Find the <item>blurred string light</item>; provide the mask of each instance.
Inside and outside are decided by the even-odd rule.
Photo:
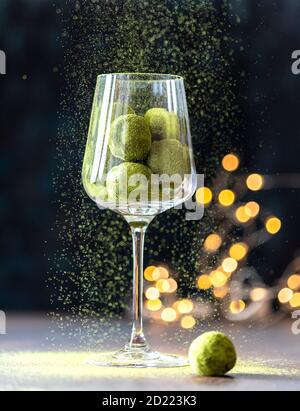
[[[222,269],[227,273],[231,273],[235,271],[237,269],[238,265],[237,261],[233,258],[229,257],[227,259],[226,257],[222,263]]]
[[[183,316],[180,322],[181,327],[185,329],[190,329],[194,327],[196,323],[196,321],[194,317],[190,315],[185,315],[187,316]]]
[[[241,300],[235,300],[231,302],[229,308],[231,313],[234,314],[239,314],[245,310],[246,305],[244,301],[240,299]]]
[[[250,218],[254,218],[258,215],[260,211],[260,207],[258,203],[254,201],[249,201],[251,202],[246,203],[245,208],[245,212]]]
[[[290,299],[289,303],[291,307],[292,308],[296,308],[300,307],[300,292],[296,292],[298,293],[293,294],[292,298]]]
[[[251,174],[247,177],[246,184],[249,190],[254,191],[258,191],[263,187],[264,183],[264,181],[263,176],[262,176],[259,174],[253,173],[255,174]]]
[[[178,287],[178,286],[177,282],[174,279],[170,278],[172,279],[168,279],[169,286],[168,291],[168,293],[172,293],[176,291]]]
[[[200,290],[207,290],[211,288],[212,286],[212,284],[210,276],[206,274],[203,274],[198,278],[197,285]]]
[[[187,299],[176,300],[176,296],[175,293],[178,287],[177,281],[173,278],[170,277],[170,272],[166,267],[160,266],[149,266],[144,271],[144,278],[150,283],[155,284],[147,288],[145,292],[145,299],[146,297],[145,308],[148,310],[149,316],[157,319],[157,314],[161,320],[166,323],[171,323],[180,319],[180,323],[181,327],[186,329],[191,328],[195,325],[196,321],[192,315],[187,315],[193,311],[194,305],[191,300]]]
[[[154,281],[161,279],[167,279],[169,277],[169,273],[168,270],[164,267],[158,267],[153,270],[152,277]]]
[[[254,288],[254,289],[250,291],[250,296],[251,300],[255,302],[259,302],[263,300],[267,297],[268,293],[268,292],[266,288],[262,288],[258,287],[260,288]]]
[[[298,256],[288,265],[281,280],[281,283],[277,297],[279,302],[281,303],[284,310],[292,310],[296,308],[300,308],[300,256]]]
[[[170,285],[167,279],[161,279],[156,282],[156,286],[159,292],[164,293],[168,293],[170,289]]]
[[[240,242],[235,244],[234,244],[230,247],[229,252],[230,257],[236,260],[237,261],[239,261],[246,257],[246,256],[248,252],[248,248],[247,244],[243,243],[244,242]]]
[[[260,217],[261,211],[261,206],[255,201],[252,200],[239,205],[238,203],[234,210],[233,207],[236,201],[241,201],[241,197],[246,194],[247,189],[254,192],[261,190],[264,186],[265,180],[263,176],[257,173],[252,173],[245,178],[243,177],[234,176],[232,180],[230,176],[217,178],[217,184],[218,190],[216,194],[214,188],[205,187],[212,194],[209,197],[209,204],[212,204],[215,198],[217,203],[222,206],[216,213],[222,212],[226,220],[230,220],[230,215],[235,218],[230,222],[234,225],[227,224],[225,231],[229,232],[231,227],[235,225],[239,226],[251,233],[258,233],[258,235],[245,235],[240,237],[240,241],[230,244],[223,243],[223,238],[227,238],[222,229],[222,237],[217,233],[212,233],[207,236],[203,244],[203,251],[208,254],[214,254],[217,258],[215,264],[215,268],[207,266],[209,260],[204,259],[206,265],[200,269],[205,272],[197,277],[197,285],[199,290],[209,292],[217,299],[221,300],[229,298],[228,307],[229,312],[237,316],[246,310],[248,302],[258,303],[269,300],[271,294],[264,285],[258,286],[259,280],[251,287],[247,286],[248,299],[235,298],[236,292],[232,294],[231,289],[231,283],[233,279],[235,286],[243,287],[242,283],[236,281],[235,273],[238,273],[241,267],[247,266],[247,258],[250,250],[261,242],[261,237],[256,227],[256,219]],[[225,171],[232,173],[238,169],[240,164],[240,159],[235,153],[228,153],[222,160],[222,166]],[[273,216],[263,221],[266,232],[273,235],[279,232],[281,227],[281,222],[278,217]]]
[[[288,288],[284,288],[280,290],[278,294],[278,298],[279,302],[283,304],[287,303],[292,299],[293,295],[293,291]]]
[[[151,287],[146,290],[145,295],[148,300],[156,300],[158,299],[160,295],[160,291],[156,288],[155,287]]]
[[[275,217],[269,217],[265,222],[265,227],[268,233],[273,234],[274,234],[278,233],[281,227],[281,222],[279,218]]]
[[[201,251],[205,256],[203,260],[202,274],[198,274],[196,281],[197,289],[215,298],[231,316],[230,318],[246,318],[248,307],[252,304],[260,304],[269,301],[274,292],[263,285],[256,272],[255,282],[251,286],[251,267],[247,267],[247,258],[252,248],[259,244],[260,237],[250,237],[242,232],[247,231],[258,233],[256,226],[256,220],[261,218],[261,207],[259,203],[253,200],[243,203],[242,198],[247,192],[247,190],[255,192],[264,188],[265,179],[262,175],[255,173],[250,174],[246,178],[237,176],[233,173],[240,167],[240,159],[235,153],[228,153],[222,160],[222,168],[227,172],[218,177],[216,188],[204,186],[199,188],[196,192],[196,201],[206,207],[210,206],[217,219],[221,213],[222,218],[219,220],[226,222],[222,230],[208,234],[203,243]],[[145,269],[144,277],[151,285],[145,292],[146,301],[145,306],[150,316],[165,323],[179,322],[181,329],[192,329],[196,324],[200,311],[206,316],[215,311],[200,307],[199,302],[188,298],[178,299],[177,295],[178,284],[167,267],[151,265]],[[277,292],[278,301],[286,307],[300,307],[300,276],[296,270],[287,280],[287,284]],[[266,232],[272,235],[277,234],[281,228],[281,220],[275,216],[271,216],[262,221]],[[240,227],[241,233],[239,240],[229,244],[223,241],[227,234],[235,226]],[[243,281],[247,284],[247,294],[244,289]],[[209,259],[214,258],[212,267]],[[235,207],[235,202],[239,202]]]
[[[204,249],[208,252],[214,252],[218,250],[222,244],[222,239],[219,234],[214,233],[212,234],[211,234],[205,239],[204,244]]]
[[[230,206],[234,203],[235,199],[235,194],[232,190],[228,189],[224,189],[219,193],[218,200],[221,205],[225,207],[229,207]]]
[[[164,321],[168,322],[172,322],[176,320],[177,316],[176,310],[170,307],[169,308],[165,308],[161,313],[161,319]]]
[[[162,307],[162,303],[160,299],[155,299],[157,300],[150,300],[146,301],[146,308],[151,311],[157,311],[161,309]]]
[[[235,214],[236,220],[241,223],[246,223],[252,218],[250,217],[248,212],[246,206],[241,206],[236,209]]]
[[[293,290],[300,289],[300,275],[298,274],[292,274],[288,279],[287,283],[289,288]]]
[[[232,172],[238,169],[239,165],[239,158],[234,154],[228,154],[227,156],[226,154],[222,161],[222,165],[225,170],[229,172]]]
[[[227,286],[221,286],[223,287],[219,287],[214,289],[213,293],[215,297],[216,298],[221,299],[227,296],[227,295],[229,291],[229,287]]]
[[[150,266],[146,268],[144,272],[144,276],[146,280],[150,282],[154,281],[153,276],[153,271],[157,268],[154,266]]]
[[[187,299],[185,299],[178,301],[178,303],[176,305],[177,311],[182,314],[186,314],[192,312],[192,311],[194,307],[192,301],[191,301]]]
[[[196,194],[196,200],[198,203],[206,206],[210,204],[212,200],[213,196],[212,191],[207,187],[201,187],[197,189]]]
[[[215,270],[211,272],[210,277],[212,285],[217,288],[224,286],[227,282],[227,277],[223,271],[217,270]]]

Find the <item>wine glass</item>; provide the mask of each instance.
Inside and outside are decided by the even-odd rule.
[[[143,304],[143,255],[144,237],[147,227],[154,217],[170,208],[179,206],[192,197],[196,188],[196,174],[193,156],[186,99],[183,78],[177,75],[142,73],[117,73],[98,75],[92,110],[88,137],[83,164],[82,177],[85,190],[92,200],[101,208],[108,208],[122,215],[131,227],[133,242],[133,323],[131,336],[125,348],[112,354],[100,354],[89,362],[98,365],[140,367],[167,367],[187,365],[187,360],[183,357],[151,351],[144,335],[142,314]]]

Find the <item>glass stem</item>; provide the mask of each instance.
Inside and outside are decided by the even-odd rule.
[[[143,265],[144,243],[145,232],[147,228],[147,224],[134,224],[130,224],[132,233],[133,245],[133,321],[132,332],[130,340],[125,349],[134,350],[140,350],[145,351],[149,350],[143,331]]]

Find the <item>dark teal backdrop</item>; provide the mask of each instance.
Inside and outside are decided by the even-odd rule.
[[[61,97],[69,90],[73,75],[69,62],[64,59],[65,49],[77,65],[73,68],[87,72],[90,65],[90,76],[85,78],[91,93],[86,95],[82,131],[86,131],[88,120],[88,110],[91,100],[97,67],[92,61],[83,61],[80,69],[80,56],[87,56],[82,49],[91,44],[84,39],[97,36],[100,48],[105,45],[105,53],[97,56],[99,63],[98,70],[105,72],[136,67],[139,61],[138,52],[150,45],[151,38],[140,36],[128,55],[127,65],[121,52],[124,47],[129,51],[131,42],[135,42],[143,24],[146,33],[153,32],[155,27],[165,32],[153,47],[152,61],[141,61],[141,70],[152,69],[162,72],[192,73],[192,63],[196,70],[201,70],[205,48],[203,41],[201,18],[214,20],[211,31],[221,43],[220,55],[214,55],[211,63],[214,71],[220,64],[221,70],[214,72],[214,76],[225,76],[223,83],[229,84],[236,97],[237,116],[230,126],[233,135],[222,135],[222,144],[218,147],[216,133],[220,119],[215,112],[213,122],[208,115],[202,118],[197,101],[189,100],[198,169],[206,172],[208,180],[212,177],[217,159],[231,147],[239,151],[248,170],[266,173],[299,172],[299,127],[298,122],[300,77],[290,75],[291,51],[300,48],[300,4],[297,0],[265,1],[232,1],[234,9],[222,18],[223,1],[203,1],[204,5],[215,5],[214,11],[202,14],[197,8],[200,1],[104,1],[85,2],[13,0],[0,0],[0,48],[7,53],[7,76],[0,76],[1,105],[0,110],[1,138],[0,167],[1,182],[0,207],[1,232],[0,241],[0,309],[26,310],[48,309],[51,283],[46,288],[45,281],[52,268],[51,256],[60,252],[56,229],[58,201],[61,197],[59,185],[53,186],[53,179],[64,179],[62,168],[57,167],[58,130],[69,135],[71,124],[59,115],[62,109],[71,114],[76,105],[76,96],[66,99]],[[299,247],[299,190],[279,190],[260,193],[260,200],[286,222],[278,237],[256,251],[252,257],[267,283],[274,283]],[[206,84],[196,84],[192,75],[186,79],[189,96],[195,95],[193,89],[203,87],[202,104],[204,110],[217,106],[226,91],[218,82],[211,98]],[[137,21],[136,26],[127,10],[131,7],[133,11],[142,6],[144,15],[156,16],[156,20]],[[223,25],[221,33],[227,32],[230,42],[218,37],[218,24]],[[225,66],[222,53],[229,57],[229,48],[233,48],[234,56]],[[79,152],[69,158],[80,170]],[[93,6],[98,16],[103,16],[98,28],[94,23]],[[178,51],[172,53],[163,53],[167,48],[165,41]],[[236,24],[235,13],[240,15],[240,23]],[[78,243],[67,251],[72,255]],[[176,41],[169,33],[179,33]],[[75,17],[80,14],[83,20],[78,22]],[[72,187],[68,194],[71,202]],[[204,135],[200,140],[199,129]],[[74,83],[81,80],[75,76]],[[117,62],[118,53],[121,60]]]

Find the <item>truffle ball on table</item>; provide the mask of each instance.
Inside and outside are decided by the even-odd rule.
[[[193,341],[189,349],[189,359],[192,369],[196,374],[204,376],[223,376],[234,367],[237,359],[235,348],[233,344],[225,334],[215,331],[204,333]]]

